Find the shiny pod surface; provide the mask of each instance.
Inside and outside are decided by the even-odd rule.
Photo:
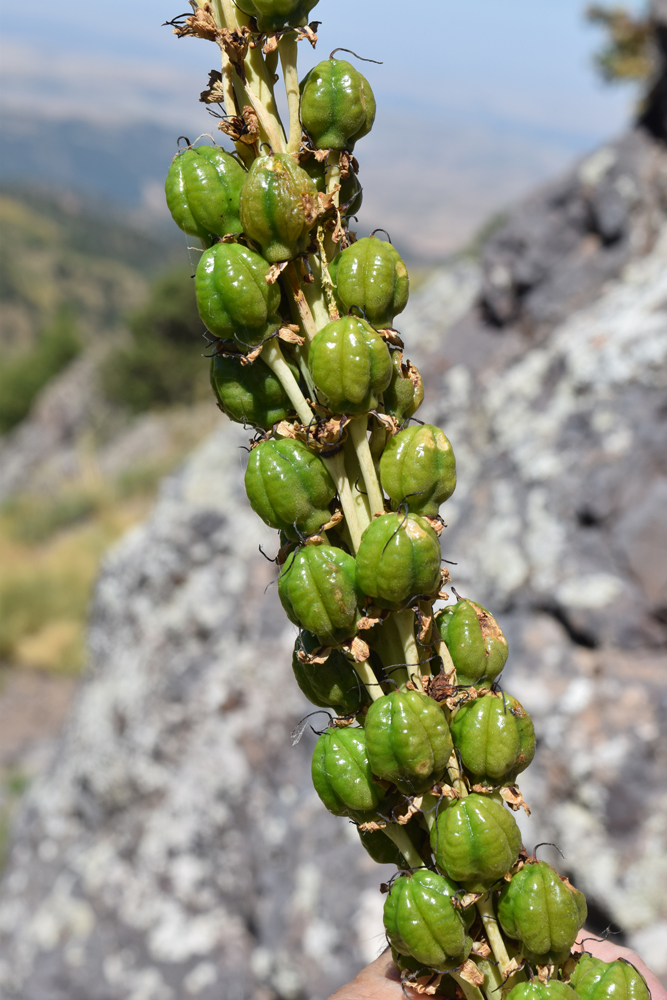
[[[251,451],[245,476],[245,487],[252,508],[267,525],[282,531],[292,540],[297,541],[300,535],[311,535],[330,519],[329,505],[335,494],[334,484],[324,463],[300,441],[289,439],[270,439],[261,442]]]
[[[584,951],[580,957],[575,968],[570,977],[570,985],[576,990],[577,983],[590,971],[598,965],[604,964],[601,959],[597,959]]]
[[[348,312],[354,305],[363,311],[369,323],[374,327],[380,329],[392,327],[394,319],[406,306],[409,293],[409,279],[405,264],[393,245],[376,237],[366,237],[357,241],[334,257],[329,267],[337,298],[342,312]]]
[[[456,466],[454,454],[450,442],[441,429],[429,424],[416,425],[405,428],[389,440],[381,459],[380,474],[383,488],[390,498],[394,508],[405,502],[411,512],[425,516],[436,516],[442,503],[453,494],[456,484]]]
[[[497,908],[498,921],[506,935],[520,942],[521,952],[529,961],[542,965],[562,963],[568,958],[578,932],[586,920],[587,909],[584,895],[566,880],[561,879],[557,872],[545,862],[529,862],[524,866],[501,891]]]
[[[427,869],[418,869],[409,875],[402,875],[393,882],[384,905],[384,924],[389,941],[395,950],[438,972],[446,972],[455,968],[468,957],[472,943],[466,931],[466,924],[462,912],[452,907],[451,898],[460,888],[446,878]]]
[[[308,700],[316,706],[332,708],[342,715],[356,713],[370,700],[366,689],[359,679],[351,663],[339,649],[332,649],[323,663],[314,663],[303,662],[298,653],[312,654],[321,644],[318,637],[307,631],[303,631],[295,644],[292,661],[292,668],[299,687]]]
[[[215,238],[231,233],[239,233],[242,229],[239,213],[239,202],[240,192],[246,178],[246,171],[235,157],[216,146],[202,146],[183,150],[172,161],[165,183],[167,205],[174,220],[181,230],[210,244]]]
[[[410,361],[404,362],[402,351],[393,351],[391,356],[393,369],[391,382],[383,393],[383,402],[385,413],[394,416],[400,425],[418,410],[424,400],[424,391],[423,380],[417,368]]]
[[[285,419],[292,408],[282,384],[260,357],[251,364],[242,364],[240,358],[230,355],[214,355],[211,361],[210,375],[213,392],[221,409],[234,421],[268,430],[276,423]],[[298,369],[290,365],[297,381],[299,377]]]
[[[369,813],[377,809],[384,795],[382,787],[373,781],[372,770],[367,756],[364,730],[355,727],[340,729],[329,729],[318,738],[313,755],[311,773],[315,790],[328,810],[335,815],[343,816]]]
[[[371,858],[378,864],[394,864],[398,869],[407,867],[405,860],[396,846],[381,830],[365,831],[358,829],[359,838],[363,846]]]
[[[278,591],[281,602],[289,619],[294,623],[315,634],[323,645],[336,645],[355,634],[357,615],[357,595],[355,583],[355,565],[353,557],[342,550],[325,545],[309,545],[299,548],[288,556],[278,580]]]
[[[590,968],[585,975],[576,978],[576,995],[582,1000],[650,1000],[651,994],[644,978],[634,966],[627,962],[619,960],[608,963],[598,961],[594,968]],[[574,972],[576,973],[581,964],[581,960]]]
[[[546,983],[541,983],[537,978],[530,982],[517,984],[507,995],[507,1000],[544,1000],[577,1000],[577,994],[573,988],[555,979],[551,979]]]
[[[375,118],[376,104],[369,82],[351,63],[340,59],[329,59],[319,63],[308,73],[301,83],[301,121],[317,149],[352,150],[356,141],[370,132]]]
[[[376,777],[392,782],[407,793],[417,793],[426,790],[442,777],[452,750],[452,740],[444,714],[437,702],[418,691],[394,691],[373,702],[367,714],[365,725],[368,754]]]
[[[516,862],[521,845],[521,835],[513,815],[491,796],[472,793],[465,798],[453,801],[440,810],[431,832],[431,843],[438,866],[443,869],[450,878],[462,883],[467,891],[484,891],[504,876]]]
[[[493,616],[480,605],[468,600],[460,600],[454,605],[447,607],[435,617],[441,637],[447,646],[457,671],[458,684],[468,685],[489,686],[504,667],[508,653],[507,641]]]
[[[308,14],[319,0],[236,0],[236,4],[241,11],[248,15],[256,18],[259,31],[261,32],[278,30],[286,26],[291,27],[305,24]]]
[[[195,282],[197,304],[200,316],[209,331],[217,337],[224,339],[235,339],[242,348],[255,346],[272,335],[282,323],[277,313],[280,302],[280,290],[278,285],[265,282],[270,267],[260,255],[239,244],[219,243],[204,252],[197,267]]]
[[[379,396],[388,385],[392,376],[392,365],[388,349],[383,339],[363,320],[354,316],[348,316],[328,324],[316,334],[309,348],[309,365],[315,386],[326,398],[329,407],[334,414],[360,415],[377,407]]]
[[[318,210],[317,189],[311,177],[287,154],[271,154],[257,158],[253,163],[242,189],[240,199],[240,215],[244,232],[260,245],[264,258],[271,263],[291,260],[305,251],[310,241],[310,231],[316,219]]]
[[[518,775],[532,762],[535,751],[535,733],[531,719],[517,700],[506,694],[489,693],[462,705],[457,711],[450,723],[452,735],[463,766],[475,782],[494,786],[513,783]]]
[[[438,538],[427,520],[415,515],[385,514],[375,519],[364,531],[357,555],[357,580],[360,590],[380,608],[396,611],[405,607],[413,597],[435,595],[440,584],[441,551]]]

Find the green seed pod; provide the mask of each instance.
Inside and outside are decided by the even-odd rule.
[[[506,694],[489,693],[463,705],[458,709],[450,724],[453,738],[464,767],[475,783],[493,786],[513,784],[519,774],[532,762],[535,751],[535,734],[531,719],[517,700]]]
[[[239,244],[219,243],[204,252],[197,267],[195,282],[197,304],[200,316],[209,331],[217,337],[224,339],[235,339],[242,347],[255,346],[272,335],[282,324],[277,311],[280,305],[280,289],[278,285],[266,283],[269,266],[261,256]]]
[[[601,959],[598,959],[586,953],[582,953],[570,978],[570,985],[576,990],[578,982],[594,968],[600,964],[604,964]]]
[[[326,397],[330,410],[336,414],[360,415],[376,408],[378,404],[378,397],[389,384],[392,374],[392,366],[389,351],[383,339],[363,320],[355,316],[348,316],[328,324],[314,337],[309,349],[309,365],[315,386]]]
[[[462,913],[452,905],[451,898],[459,888],[446,878],[427,869],[419,869],[408,875],[401,875],[393,882],[384,906],[384,923],[389,941],[399,954],[408,956],[437,972],[443,973],[454,969],[467,958],[472,945]]]
[[[344,60],[328,59],[315,66],[301,82],[301,121],[317,149],[353,150],[356,141],[370,132],[375,118],[376,104],[369,82],[352,64]]]
[[[539,861],[528,861],[524,866],[501,891],[497,909],[497,916],[503,930],[509,937],[520,940],[521,952],[528,961],[541,965],[564,963],[569,956],[579,930],[583,926],[587,913],[585,897],[547,863]]]
[[[243,365],[239,357],[228,355],[214,355],[211,360],[210,378],[213,391],[221,410],[233,421],[269,430],[275,423],[286,419],[293,408],[281,383],[260,357],[251,364]],[[297,381],[300,375],[297,368],[290,364],[291,369]]]
[[[553,978],[546,983],[541,983],[537,978],[530,982],[517,984],[507,995],[507,1000],[544,1000],[577,1000],[577,993],[569,986]]]
[[[356,714],[370,700],[366,689],[359,679],[351,663],[339,649],[332,649],[324,663],[310,663],[301,661],[298,654],[304,652],[309,654],[321,646],[319,639],[310,632],[304,631],[295,644],[292,662],[292,666],[295,678],[302,692],[314,705],[324,708],[332,708],[340,715]]]
[[[428,521],[416,515],[386,514],[375,519],[364,531],[357,555],[357,582],[362,593],[371,598],[378,607],[394,611],[402,610],[414,598],[431,596],[437,592],[441,581],[440,563],[441,559],[439,540]]]
[[[293,27],[305,24],[309,13],[319,0],[236,0],[236,4],[242,12],[257,19],[257,25],[260,32],[269,32],[279,30],[284,27]]]
[[[278,591],[281,602],[290,621],[316,635],[322,645],[336,645],[355,634],[357,615],[357,595],[355,583],[355,563],[353,558],[342,550],[325,545],[305,545],[288,556],[278,581]]]
[[[458,684],[489,686],[504,667],[508,654],[507,641],[493,616],[480,605],[468,600],[459,600],[456,605],[448,606],[435,617],[441,637],[447,646],[457,671]]]
[[[650,1000],[651,994],[643,975],[631,964],[622,959],[607,963],[597,960],[594,967],[589,967],[586,973],[576,979],[576,993],[580,1000]],[[575,971],[575,975],[582,963],[581,959]],[[574,975],[572,981],[574,985]]]
[[[309,235],[318,213],[317,189],[312,179],[287,153],[258,157],[252,164],[242,189],[240,199],[240,216],[244,232],[261,246],[264,258],[272,264],[293,259],[305,251],[310,241]]]
[[[354,305],[362,310],[370,324],[377,329],[392,328],[395,316],[403,311],[408,301],[409,289],[409,280],[406,266],[393,245],[376,237],[367,237],[359,240],[334,257],[329,267],[338,302],[342,312],[348,312]]]
[[[392,379],[389,385],[383,392],[383,403],[385,412],[395,417],[399,424],[415,414],[422,404],[424,397],[424,391],[423,380],[417,368],[410,362],[403,362],[403,355],[401,351],[393,351],[391,355],[393,368]]]
[[[380,473],[383,488],[390,498],[395,509],[405,501],[411,513],[433,517],[437,515],[440,507],[453,493],[456,485],[456,465],[453,451],[449,440],[439,428],[429,424],[409,426],[391,438],[381,458]]]
[[[245,476],[245,487],[252,508],[267,525],[282,531],[291,539],[298,540],[300,535],[314,534],[330,519],[329,505],[335,494],[334,484],[322,460],[298,440],[286,439],[264,440],[251,451]]]
[[[350,165],[346,178],[341,179],[341,188],[339,194],[339,199],[341,214],[345,217],[356,215],[360,210],[363,199],[363,190],[356,174]],[[312,179],[318,192],[325,192],[327,187],[327,172],[329,168],[325,162],[319,162],[313,154],[299,161],[300,165]]]
[[[444,714],[437,702],[418,691],[394,691],[373,702],[367,714],[365,724],[368,753],[375,776],[398,785],[399,789],[409,794],[425,791],[441,778],[452,751],[452,740]]]
[[[330,729],[320,736],[316,744],[313,756],[311,773],[314,787],[322,802],[331,813],[340,816],[360,816],[376,810],[384,796],[384,789],[374,781],[366,750],[364,729],[352,727],[341,729]]]
[[[431,832],[431,843],[438,866],[446,872],[449,877],[463,884],[467,891],[484,892],[506,874],[516,862],[521,846],[521,835],[513,815],[499,802],[490,796],[473,793],[462,799],[452,801],[440,811]]]
[[[215,145],[184,149],[173,159],[165,183],[167,205],[175,222],[185,233],[199,238],[209,244],[218,236],[241,232],[242,227],[239,215],[239,202],[240,192],[246,178],[246,171],[235,157]]]

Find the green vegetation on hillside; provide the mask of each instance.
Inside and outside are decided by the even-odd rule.
[[[591,22],[599,24],[605,28],[608,34],[607,42],[595,57],[596,66],[604,79],[608,82],[618,82],[649,79],[655,70],[654,33],[656,28],[649,16],[635,16],[628,10],[620,5],[611,7],[595,4],[587,8],[587,17]]]

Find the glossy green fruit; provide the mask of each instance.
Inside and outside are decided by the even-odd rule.
[[[236,4],[244,13],[257,19],[257,25],[260,32],[275,31],[287,26],[292,27],[305,24],[309,13],[319,0],[236,0]]]
[[[252,508],[266,524],[284,532],[291,540],[299,540],[299,536],[314,534],[330,519],[329,505],[335,494],[334,484],[322,460],[297,439],[269,439],[261,442],[251,451],[245,476],[245,487]]]
[[[373,702],[367,714],[365,724],[368,753],[375,776],[398,785],[399,789],[407,793],[417,793],[425,791],[441,778],[452,751],[452,740],[444,714],[437,702],[418,691],[394,691]]]
[[[371,598],[378,607],[394,611],[402,610],[416,597],[427,597],[437,592],[441,581],[440,565],[441,561],[440,546],[438,538],[428,521],[416,515],[385,514],[375,519],[364,531],[357,555],[357,582],[362,593]]]
[[[302,651],[311,653],[321,646],[319,639],[309,631],[303,631],[295,644],[292,660],[292,667],[298,686],[309,701],[319,707],[333,708],[339,715],[356,714],[370,700],[366,689],[359,679],[351,663],[339,649],[332,649],[324,663],[301,663],[298,654]]]
[[[355,634],[357,617],[357,593],[355,583],[355,563],[353,558],[342,550],[325,545],[306,545],[298,549],[287,558],[278,581],[278,591],[281,602],[289,619],[295,624],[315,634],[323,645],[336,645]]]
[[[535,751],[535,733],[531,719],[517,700],[506,694],[489,693],[462,705],[457,711],[450,724],[453,738],[463,766],[475,783],[493,786],[513,784],[519,774],[532,762]]]
[[[521,943],[521,951],[525,958],[531,962],[542,965],[563,963],[568,958],[578,932],[583,925],[587,914],[586,902],[583,893],[571,886],[567,880],[562,880],[556,871],[544,861],[529,862],[524,866],[501,891],[497,908],[498,920],[505,934]]]
[[[585,975],[598,965],[604,964],[601,959],[598,959],[587,953],[583,953],[580,957],[574,970],[570,978],[570,984],[576,991],[577,984]]]
[[[362,816],[377,809],[384,796],[384,789],[374,781],[366,750],[364,730],[355,727],[340,729],[330,729],[320,736],[314,750],[311,772],[313,784],[317,793],[327,809],[335,815],[344,816]]]
[[[408,426],[391,438],[381,458],[380,471],[382,487],[389,496],[395,509],[402,503],[406,503],[411,513],[433,517],[437,515],[440,507],[453,493],[456,485],[456,465],[453,451],[449,440],[439,428],[429,424]]]
[[[239,202],[240,192],[246,178],[246,171],[235,157],[215,145],[184,149],[172,161],[165,183],[167,205],[174,220],[181,230],[210,244],[215,238],[231,233],[239,233],[242,229],[239,213]]]
[[[504,667],[508,653],[507,641],[493,616],[480,605],[468,600],[461,600],[436,615],[436,620],[440,634],[447,646],[457,671],[458,684],[465,685],[489,686]]]
[[[235,339],[243,347],[255,346],[272,335],[282,324],[277,311],[280,305],[280,289],[278,285],[266,283],[269,266],[260,255],[239,244],[219,243],[204,252],[197,267],[195,285],[198,310],[202,320],[211,334],[223,339]]]
[[[351,63],[340,59],[330,59],[321,62],[308,73],[301,83],[301,121],[317,149],[353,150],[356,141],[370,132],[375,118],[376,104],[369,82]]]
[[[341,311],[347,313],[354,305],[360,309],[374,328],[381,329],[392,327],[396,315],[403,311],[408,301],[409,289],[409,280],[406,266],[393,245],[376,237],[367,237],[359,240],[334,257],[329,266],[329,270]]]
[[[271,263],[291,260],[305,251],[310,241],[310,233],[317,215],[317,189],[311,177],[287,154],[260,156],[253,162],[242,189],[240,199],[240,216],[244,232],[260,245],[265,259]]]
[[[550,980],[543,984],[537,978],[530,982],[517,984],[507,995],[507,1000],[544,1000],[577,1000],[577,993],[569,986],[555,979]]]
[[[268,430],[276,423],[286,419],[293,408],[279,380],[260,357],[251,364],[242,365],[240,358],[230,355],[214,355],[211,360],[210,380],[213,391],[220,408],[234,421]],[[298,381],[299,373],[294,365],[289,366]]]
[[[650,1000],[651,994],[644,978],[633,965],[623,960],[617,960],[610,963],[598,962],[583,975],[576,979],[576,993],[580,1000]],[[582,963],[581,959],[575,972],[575,975]]]
[[[452,879],[463,884],[467,891],[476,892],[485,891],[505,875],[516,862],[521,846],[521,834],[513,816],[500,802],[488,795],[473,793],[465,798],[454,800],[440,810],[431,832],[431,843],[438,866]]]
[[[377,407],[379,394],[388,386],[392,375],[392,366],[389,351],[383,339],[363,320],[355,316],[348,316],[328,324],[317,333],[310,346],[309,355],[309,365],[315,386],[326,398],[329,407],[334,414],[360,415]]]
[[[401,351],[393,351],[391,355],[393,368],[392,379],[389,385],[383,392],[383,402],[385,413],[394,416],[400,425],[417,411],[424,400],[424,391],[423,380],[417,368],[409,362],[403,363],[403,355]]]
[[[419,869],[408,875],[401,875],[393,882],[384,905],[384,921],[386,933],[392,946],[399,954],[407,956],[438,972],[446,972],[454,969],[466,959],[472,946],[462,913],[453,907],[451,898],[459,888],[446,878],[427,869]]]

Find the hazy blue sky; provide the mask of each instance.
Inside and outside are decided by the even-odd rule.
[[[584,22],[585,0],[425,0],[420,4],[381,0],[320,0],[310,17],[323,20],[317,54],[302,42],[299,53],[304,71],[338,45],[383,61],[383,66],[364,65],[379,102],[375,132],[358,149],[379,198],[390,175],[418,170],[415,207],[446,185],[441,204],[448,202],[452,221],[458,210],[463,222],[453,222],[452,239],[460,239],[460,229],[478,223],[488,211],[563,167],[568,161],[623,128],[634,100],[631,89],[606,87],[594,76],[590,56],[600,41],[600,32]],[[214,123],[197,100],[209,70],[219,63],[213,44],[193,39],[176,39],[161,22],[187,9],[185,0],[131,0],[61,4],[43,0],[20,5],[0,0],[2,31],[2,83],[6,108],[28,108],[32,116],[75,117],[103,122],[145,119],[167,125],[178,135],[212,130]]]

